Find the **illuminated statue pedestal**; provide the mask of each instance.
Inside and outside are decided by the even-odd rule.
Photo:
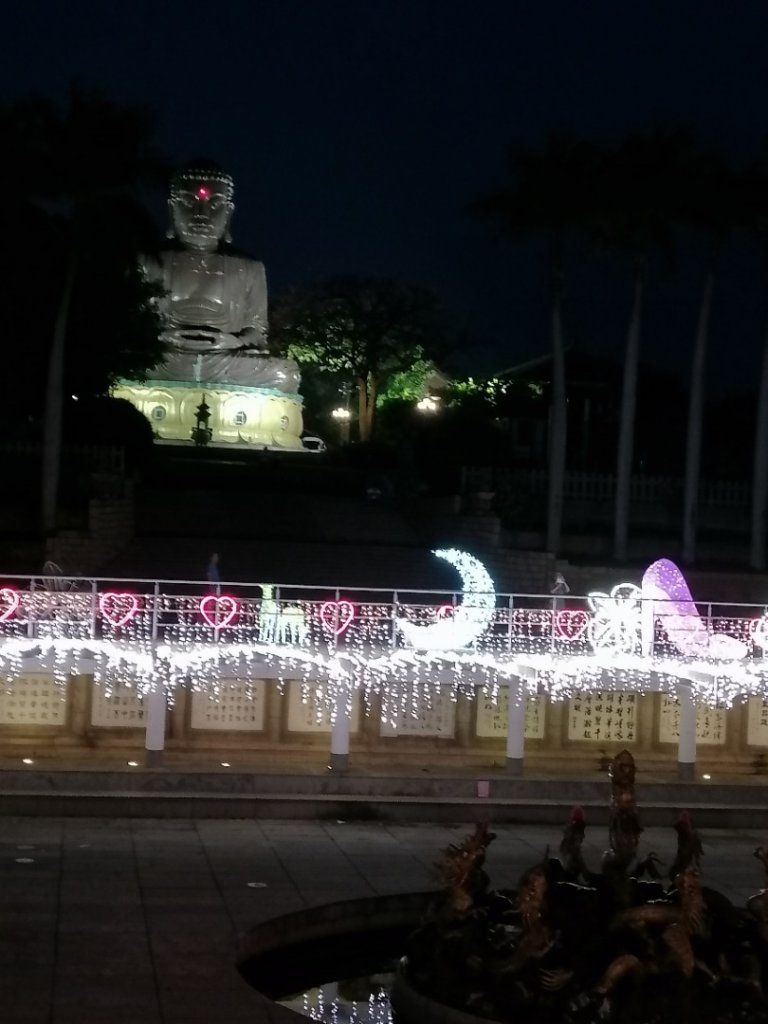
[[[149,419],[158,440],[173,443],[208,443],[285,450],[302,450],[302,400],[298,393],[300,374],[295,361],[270,355],[267,344],[267,288],[264,264],[230,249],[229,223],[234,209],[234,184],[231,177],[212,165],[197,166],[180,171],[171,181],[170,202],[173,244],[158,254],[142,258],[142,274],[157,290],[157,310],[164,324],[161,337],[166,346],[163,358],[150,372],[147,382],[124,380],[114,390],[114,396],[130,401]]]
[[[204,400],[210,411],[208,426],[212,430],[211,443],[236,444],[251,447],[281,450],[303,450],[301,439],[302,425],[302,399],[298,394],[282,392],[274,388],[251,387],[239,384],[151,380],[143,384],[122,381],[114,390],[114,397],[129,400],[150,422],[159,441],[192,443],[193,432],[197,424],[197,410]]]

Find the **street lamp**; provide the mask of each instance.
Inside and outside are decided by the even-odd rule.
[[[439,408],[439,401],[437,398],[430,396],[426,396],[417,403],[416,408],[421,412],[427,414],[433,414],[437,412]]]
[[[351,413],[349,409],[344,407],[339,406],[333,410],[331,414],[338,424],[339,430],[340,443],[345,444],[349,443]]]

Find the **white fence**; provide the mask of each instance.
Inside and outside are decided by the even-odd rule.
[[[548,474],[546,470],[523,471],[492,467],[468,467],[465,474],[465,489],[470,492],[494,492],[500,495],[515,493],[544,498],[547,492]],[[592,502],[609,502],[615,498],[616,478],[613,474],[570,472],[565,474],[563,496],[564,500]],[[751,484],[742,481],[702,480],[699,489],[699,505],[713,507],[748,508],[751,500]],[[630,488],[630,502],[635,503],[653,504],[671,500],[681,500],[684,486],[682,478],[637,475],[632,477]]]

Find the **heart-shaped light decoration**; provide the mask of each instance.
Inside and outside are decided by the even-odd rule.
[[[8,621],[16,612],[19,607],[20,601],[20,596],[19,592],[11,588],[0,588],[0,622]]]
[[[239,611],[239,602],[234,598],[227,596],[218,596],[210,595],[202,599],[199,607],[203,618],[208,625],[214,628],[223,628],[232,623]]]
[[[122,592],[105,592],[99,596],[99,606],[102,617],[113,626],[117,628],[124,626],[135,617],[139,609],[139,598],[134,594]]]
[[[559,636],[567,641],[571,642],[576,640],[582,636],[586,630],[589,622],[589,616],[584,610],[578,609],[562,609],[557,611],[555,618],[555,629]]]
[[[324,602],[320,609],[320,617],[324,626],[333,632],[335,636],[339,636],[345,632],[355,617],[354,605],[345,598],[338,601],[332,600]]]

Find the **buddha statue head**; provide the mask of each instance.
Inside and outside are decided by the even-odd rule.
[[[214,252],[222,239],[229,241],[228,229],[234,206],[232,200],[234,192],[234,180],[215,165],[200,161],[178,172],[171,181],[169,205],[174,233],[185,247],[200,252]]]

